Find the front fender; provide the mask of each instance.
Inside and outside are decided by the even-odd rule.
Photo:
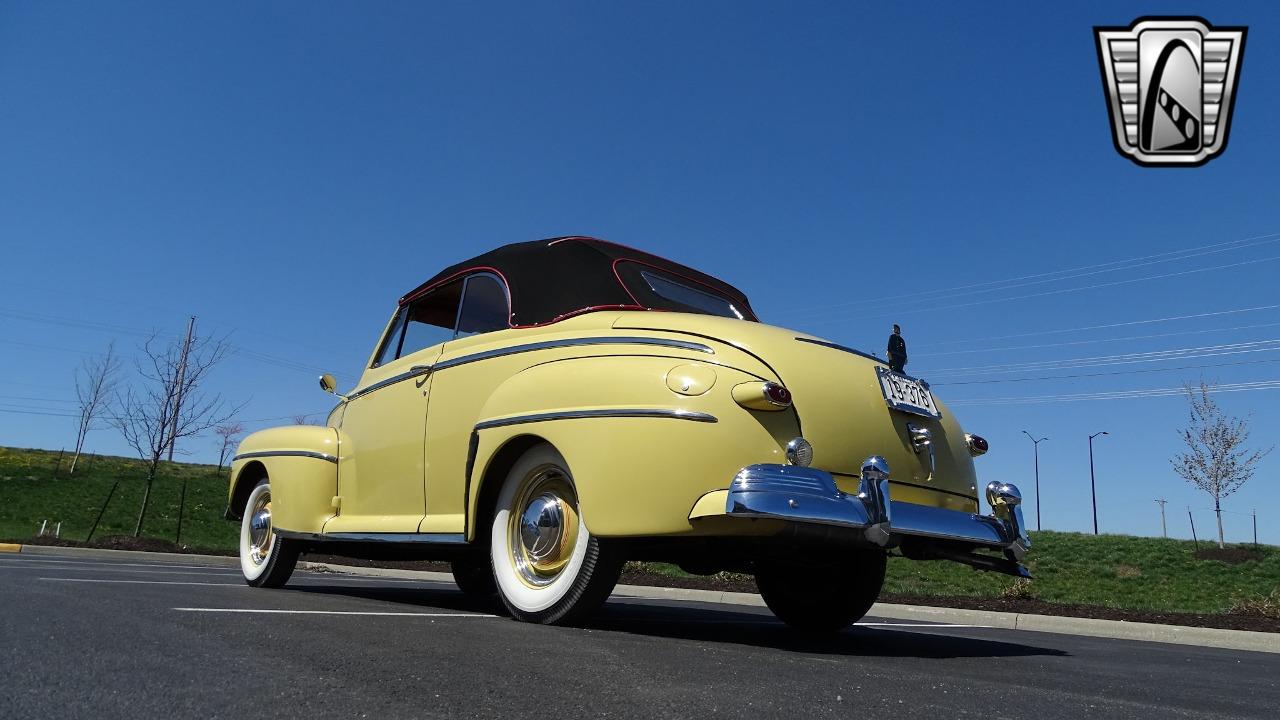
[[[253,487],[265,475],[271,482],[273,527],[300,532],[319,532],[325,522],[333,513],[332,501],[337,492],[338,437],[335,428],[299,425],[272,428],[251,434],[242,441],[232,462],[227,516],[235,520],[241,517],[244,503]]]

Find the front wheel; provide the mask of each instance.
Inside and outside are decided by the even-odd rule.
[[[793,563],[773,562],[763,564],[756,572],[756,584],[768,608],[781,620],[793,628],[804,632],[823,633],[836,632],[853,624],[867,613],[878,597],[884,581],[888,556],[882,551],[862,550],[836,560],[812,563],[797,561]]]
[[[250,586],[276,588],[284,586],[294,570],[300,553],[296,542],[277,536],[273,530],[271,518],[271,492],[268,478],[263,478],[251,492],[243,512],[240,537],[240,562],[244,579]]]
[[[498,495],[492,520],[490,546],[491,562],[500,597],[514,619],[545,624],[564,624],[573,622],[603,604],[615,586],[621,570],[621,562],[600,539],[590,535],[582,516],[574,481],[563,457],[550,445],[533,446],[511,468]]]

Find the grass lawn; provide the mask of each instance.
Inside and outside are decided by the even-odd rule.
[[[55,523],[62,522],[60,537],[83,542],[117,481],[118,485],[94,534],[95,539],[113,535],[133,535],[145,484],[145,466],[140,460],[115,457],[82,457],[74,476],[66,475],[70,462],[69,452],[58,464],[59,452],[0,447],[0,538],[23,541],[36,535],[42,522],[48,520],[50,534]],[[226,503],[227,481],[226,471],[218,475],[213,465],[163,463],[155,480],[142,535],[175,541],[179,507],[184,481],[186,494],[181,543],[190,547],[231,550],[236,547],[238,527],[222,518]]]
[[[991,597],[1009,594],[1052,602],[1098,605],[1125,609],[1188,613],[1222,613],[1245,601],[1280,606],[1280,547],[1236,545],[1252,558],[1233,557],[1234,564],[1212,559],[1197,559],[1193,542],[1117,535],[1097,536],[1046,531],[1032,534],[1034,546],[1027,562],[1036,580],[1017,584],[1013,578],[942,561],[920,562],[891,558],[885,592],[900,595],[925,595]],[[84,458],[74,477],[66,475],[69,456],[59,464],[57,452],[0,448],[0,539],[23,541],[35,535],[42,521],[62,522],[61,537],[83,542],[114,483],[119,482],[94,537],[132,534],[144,486],[145,470],[141,461],[115,457]],[[185,481],[187,491],[181,542],[193,548],[235,551],[238,527],[222,518],[228,477],[207,464],[165,463],[155,483],[142,535],[172,541],[176,538],[179,498]],[[684,575],[674,566],[645,563],[644,570],[670,575]]]

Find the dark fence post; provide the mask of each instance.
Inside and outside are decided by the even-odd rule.
[[[1193,536],[1193,541],[1195,544],[1195,548],[1198,553],[1198,539],[1196,535],[1193,516],[1190,508],[1188,506],[1187,510]]]
[[[175,541],[176,544],[181,545],[180,541],[182,528],[185,503],[185,496],[187,488],[187,480],[185,477],[183,480],[180,498],[180,504],[177,525],[177,529]]]
[[[1253,543],[1255,550],[1258,548],[1257,533],[1256,508],[1252,512],[1253,534]]]
[[[121,480],[117,479],[110,490],[107,497],[102,506],[93,524],[85,541],[88,544],[97,528],[110,501]]]
[[[58,458],[55,464],[55,467],[53,475],[56,477],[60,471],[60,466],[65,452],[65,448],[60,449]]]

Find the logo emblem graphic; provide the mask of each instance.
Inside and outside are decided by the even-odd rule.
[[[1178,18],[1141,18],[1128,27],[1094,27],[1104,88],[1110,107],[1114,142],[1118,151],[1142,166],[1194,166],[1204,164],[1225,150],[1247,29],[1243,27],[1214,28],[1201,18],[1184,17]]]

